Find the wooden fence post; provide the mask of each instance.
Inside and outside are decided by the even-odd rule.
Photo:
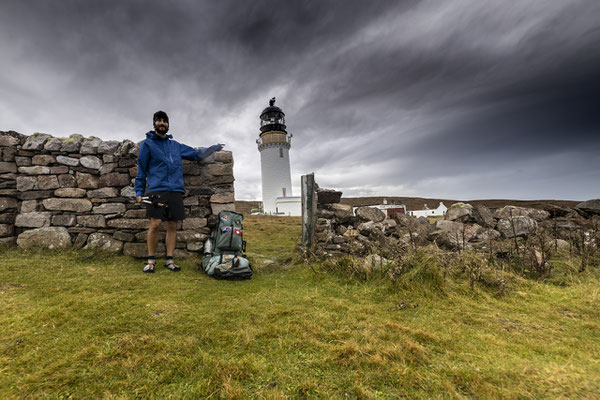
[[[317,198],[315,187],[314,173],[301,176],[302,202],[302,244],[306,249],[310,249],[312,247],[313,243],[314,230],[316,222]]]

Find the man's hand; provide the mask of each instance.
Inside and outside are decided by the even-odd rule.
[[[142,196],[138,196],[137,195],[136,200],[138,203],[142,202]]]
[[[225,146],[225,144],[221,143],[220,142],[221,149],[219,150],[223,150],[223,149]]]

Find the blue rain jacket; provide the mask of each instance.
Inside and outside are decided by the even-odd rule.
[[[147,192],[164,191],[168,191],[185,192],[183,176],[182,159],[200,161],[223,147],[219,143],[208,148],[203,148],[195,149],[172,139],[172,135],[166,135],[165,139],[162,138],[153,131],[146,132],[146,139],[141,142],[139,150],[137,174],[134,189],[137,196],[143,196],[147,188]]]

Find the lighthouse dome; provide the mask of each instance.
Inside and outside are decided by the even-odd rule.
[[[280,131],[286,133],[285,116],[284,112],[278,107],[274,105],[275,101],[275,96],[269,102],[269,106],[263,110],[260,116],[261,124],[260,131],[262,133],[270,131]]]

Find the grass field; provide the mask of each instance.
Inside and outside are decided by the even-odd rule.
[[[375,399],[402,398],[599,398],[600,389],[600,287],[595,268],[579,275],[566,259],[561,261],[556,280],[536,281],[511,276],[509,288],[502,297],[478,284],[472,290],[467,279],[450,277],[432,279],[420,265],[395,285],[382,278],[361,282],[336,274],[326,274],[320,265],[309,266],[294,262],[294,247],[300,235],[300,218],[252,216],[244,220],[249,256],[258,270],[252,280],[241,282],[216,281],[196,270],[195,260],[182,260],[183,271],[176,274],[161,268],[153,275],[142,274],[143,261],[82,251],[27,251],[3,248],[0,269],[0,398],[348,398]]]

